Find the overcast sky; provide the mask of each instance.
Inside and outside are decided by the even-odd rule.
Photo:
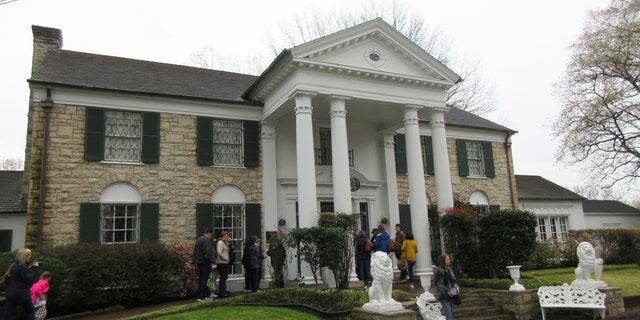
[[[366,0],[280,0],[276,1],[254,0],[212,1],[182,0],[178,1],[122,0],[97,1],[75,0],[19,0],[0,6],[0,131],[0,159],[24,157],[29,92],[27,82],[30,74],[32,51],[31,24],[62,29],[63,49],[177,64],[190,64],[190,54],[210,44],[223,54],[245,56],[258,52],[270,54],[267,37],[277,37],[284,22],[310,11],[324,13],[339,10],[358,10]],[[457,53],[479,61],[483,77],[495,88],[498,111],[486,117],[519,132],[513,138],[513,155],[516,174],[539,175],[571,190],[582,182],[580,172],[555,163],[556,140],[552,137],[550,125],[560,110],[560,104],[552,94],[554,82],[558,82],[571,52],[568,47],[579,35],[588,10],[607,7],[608,0],[545,0],[531,1],[507,0],[406,0],[407,9],[424,17],[427,25],[441,30],[450,38]]]

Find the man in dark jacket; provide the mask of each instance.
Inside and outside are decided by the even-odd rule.
[[[198,238],[195,245],[193,255],[193,262],[196,263],[198,270],[198,286],[197,301],[207,301],[211,299],[207,286],[207,281],[211,271],[215,264],[211,240],[212,236],[212,230],[208,227],[203,235]]]

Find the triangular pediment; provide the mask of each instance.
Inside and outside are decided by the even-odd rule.
[[[264,101],[271,99],[275,108],[289,98],[290,93],[296,90],[308,90],[321,92],[326,88],[332,92],[365,99],[380,100],[378,93],[386,91],[392,86],[395,92],[389,95],[389,101],[396,101],[401,98],[392,97],[411,97],[403,100],[407,103],[424,101],[424,88],[429,88],[432,93],[429,105],[445,105],[439,100],[443,93],[460,80],[461,77],[381,19],[378,18],[283,51],[269,67],[245,93],[244,97],[250,100]],[[367,81],[368,87],[363,89],[361,80]],[[270,112],[269,105],[266,109]]]
[[[330,67],[352,69],[361,72],[369,72],[384,75],[429,80],[444,84],[455,84],[460,77],[428,53],[413,43],[381,19],[376,19],[304,44],[291,49],[291,54],[294,61],[304,62],[317,65],[326,68]]]

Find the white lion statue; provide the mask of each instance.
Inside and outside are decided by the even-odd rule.
[[[579,260],[579,264],[575,271],[576,280],[571,284],[589,284],[599,282],[603,268],[603,260],[595,257],[595,251],[590,242],[581,242],[576,249]],[[596,282],[591,277],[592,272],[596,274]]]
[[[392,261],[386,253],[379,251],[372,254],[371,263],[371,274],[373,279],[371,287],[368,290],[369,302],[363,305],[363,309],[375,310],[376,311],[393,311],[404,310],[401,304],[392,298],[392,286],[394,273],[393,272]]]

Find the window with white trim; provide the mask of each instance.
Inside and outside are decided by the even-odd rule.
[[[567,237],[568,229],[568,217],[563,216],[559,217],[554,217],[548,216],[546,217],[538,217],[538,240],[543,241],[563,241]]]
[[[103,204],[101,212],[101,228],[102,234],[101,241],[103,244],[126,243],[138,243],[139,204]]]
[[[234,256],[234,263],[231,267],[230,274],[234,274],[238,275],[242,274],[243,270],[241,262],[242,254],[244,247],[243,239],[245,239],[244,232],[244,204],[213,204],[213,227],[214,235],[219,236],[224,231],[231,232],[231,242],[235,248],[233,252]]]

